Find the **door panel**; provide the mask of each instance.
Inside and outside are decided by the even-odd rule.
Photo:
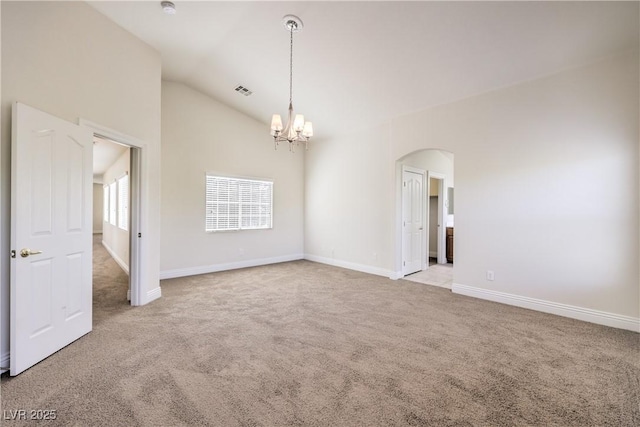
[[[17,102],[13,107],[12,125],[12,184],[11,246],[16,252],[11,264],[10,374],[16,375],[90,331],[92,326],[91,206],[92,202],[92,136],[90,131]]]
[[[45,131],[33,134],[33,136],[24,142],[30,146],[26,148],[31,156],[31,192],[30,203],[32,232],[32,236],[52,234],[52,189],[50,184],[52,180],[53,144],[54,135],[52,131]]]
[[[424,214],[424,188],[423,184],[424,176],[423,174],[407,171],[403,171],[403,274],[406,275],[422,270],[424,239],[424,226],[423,222]]]

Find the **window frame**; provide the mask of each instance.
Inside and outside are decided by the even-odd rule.
[[[128,231],[129,211],[129,180],[128,173],[126,173],[117,179],[117,227],[122,230]],[[126,190],[127,191],[123,191],[122,184],[124,182],[126,182]],[[126,193],[123,199],[123,193],[127,192]]]
[[[232,231],[263,230],[273,229],[273,197],[274,181],[266,178],[241,177],[211,172],[206,172],[205,177],[205,232],[212,233]]]
[[[109,224],[113,226],[117,226],[117,181],[115,180],[109,184],[109,197],[110,201],[109,208]]]

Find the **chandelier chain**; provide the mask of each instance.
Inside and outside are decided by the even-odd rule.
[[[291,105],[292,103],[292,84],[293,54],[293,32],[294,26],[290,24],[290,97],[289,99]]]

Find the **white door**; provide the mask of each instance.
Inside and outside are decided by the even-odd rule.
[[[403,193],[402,197],[403,205],[402,213],[403,217],[403,275],[410,274],[421,270],[424,258],[423,251],[425,241],[424,236],[424,188],[423,184],[424,180],[424,174],[403,170]]]
[[[10,347],[10,375],[17,375],[92,330],[92,135],[89,130],[57,118],[20,103],[15,103],[12,112],[11,248]]]

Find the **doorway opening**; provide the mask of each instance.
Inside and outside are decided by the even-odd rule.
[[[453,154],[442,150],[432,149],[424,149],[409,154],[396,161],[396,179],[397,185],[396,212],[398,220],[396,224],[396,277],[418,282],[450,288],[453,281],[453,227],[454,223],[453,204]]]
[[[428,171],[427,175],[428,181],[427,193],[429,196],[427,200],[427,220],[428,228],[427,235],[428,257],[427,269],[431,264],[431,258],[434,258],[434,264],[447,264],[446,251],[446,235],[444,231],[446,219],[445,207],[448,203],[445,195],[446,181],[446,174],[432,171]]]
[[[128,274],[128,284],[125,298],[129,300],[131,306],[138,306],[143,304],[142,283],[141,278],[144,268],[142,264],[141,247],[142,230],[141,221],[143,209],[141,188],[145,154],[145,144],[140,140],[84,119],[80,119],[79,124],[83,127],[90,129],[93,134],[94,142],[94,155],[98,144],[115,144],[111,149],[120,150],[120,156],[115,160],[116,166],[108,170],[110,174],[104,173],[99,196],[102,200],[102,208],[98,214],[94,208],[94,223],[96,214],[102,221],[104,235],[105,227],[109,226],[113,232],[119,233],[116,250],[109,242],[115,242],[115,239],[107,239],[107,244],[114,254],[125,254],[124,256],[118,255],[120,268]],[[128,237],[123,239],[123,231],[128,232]],[[111,204],[112,199],[116,204]],[[120,201],[119,195],[123,196]]]
[[[130,254],[130,234],[129,211],[130,201],[131,147],[94,134],[93,139],[93,278],[94,324],[100,322],[105,310],[99,310],[103,307],[109,307],[109,311],[130,301],[131,285],[129,278]]]

